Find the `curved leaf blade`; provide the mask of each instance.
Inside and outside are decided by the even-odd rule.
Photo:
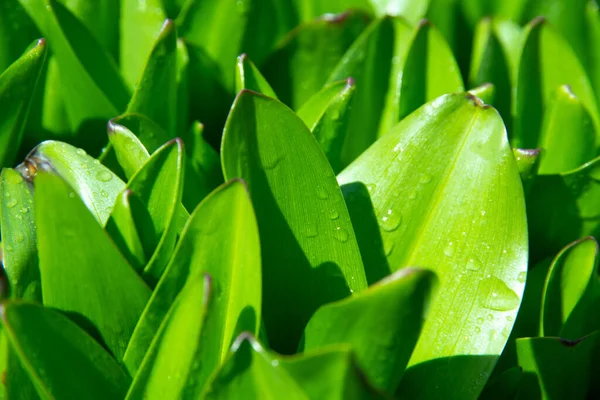
[[[251,90],[265,95],[266,96],[277,99],[277,96],[269,84],[254,64],[246,54],[242,54],[237,58],[236,71],[235,91],[238,92],[244,89]]]

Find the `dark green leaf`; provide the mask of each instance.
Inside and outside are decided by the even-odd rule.
[[[0,74],[11,64],[21,56],[23,51],[31,42],[35,38],[40,36],[34,24],[25,11],[20,5],[18,0],[3,0],[0,4]]]
[[[121,359],[130,336],[151,292],[121,255],[89,211],[68,185],[58,177],[44,173],[38,173],[35,179],[35,193],[34,197],[35,217],[37,229],[41,279],[44,305],[67,312],[85,328],[95,332],[117,358]]]
[[[263,266],[264,304],[268,304],[263,311],[270,345],[282,352],[295,352],[304,326],[311,314],[322,304],[342,298],[367,286],[359,251],[350,219],[334,174],[317,142],[306,126],[292,111],[276,100],[245,90],[237,96],[225,128],[222,149],[222,164],[226,179],[240,177],[246,180],[257,216],[260,231]]]
[[[524,372],[518,367],[514,367],[505,371],[495,379],[489,382],[484,389],[479,398],[481,400],[503,400],[511,398],[513,399],[517,398],[520,383]]]
[[[514,148],[513,151],[517,165],[523,184],[525,194],[527,195],[532,184],[538,172],[540,160],[541,149],[522,149]]]

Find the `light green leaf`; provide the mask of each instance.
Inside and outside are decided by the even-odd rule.
[[[534,180],[538,173],[540,162],[541,149],[522,149],[514,148],[513,152],[523,184],[525,194],[527,195]]]
[[[188,279],[193,279],[201,273],[209,273],[213,278],[213,290],[216,296],[211,300],[210,317],[203,336],[203,361],[196,374],[198,380],[204,381],[215,366],[221,362],[234,337],[245,329],[257,334],[261,311],[261,279],[259,243],[256,223],[246,191],[241,182],[233,181],[222,186],[206,198],[193,213],[181,236],[171,262],[159,282],[136,328],[128,347],[124,361],[129,371],[135,374],[160,324],[172,303]]]
[[[370,0],[377,15],[383,16],[386,15],[396,15],[401,16],[406,19],[412,24],[416,24],[419,20],[425,16],[430,2],[430,0]]]
[[[68,185],[58,177],[45,173],[38,173],[35,179],[34,207],[38,238],[38,248],[44,306],[56,308],[71,315],[85,327],[97,333],[117,359],[121,359],[130,336],[145,305],[150,296],[150,290],[127,263],[103,231],[101,227]]]
[[[176,74],[177,96],[177,105],[176,109],[177,123],[176,131],[178,135],[187,130],[189,122],[189,109],[190,105],[189,98],[189,83],[190,79],[189,72],[189,56],[187,47],[182,39],[178,38],[176,46]]]
[[[108,134],[109,140],[117,160],[124,172],[126,177],[129,179],[146,163],[150,156],[148,152],[138,137],[124,126],[117,123],[115,119],[108,122]]]
[[[40,39],[34,47],[23,55],[5,71],[0,74],[0,117],[0,166],[12,166],[20,149],[24,129],[35,89],[45,62],[47,50],[45,40]]]
[[[600,49],[596,45],[600,40],[600,10],[596,1],[588,1],[585,13],[585,22],[587,38],[587,45],[585,50],[588,58],[588,73],[595,93],[600,93]]]
[[[470,93],[477,97],[485,104],[493,105],[496,95],[496,89],[494,84],[490,83],[485,83],[473,89],[469,90],[469,94]]]
[[[14,299],[25,299],[35,301],[41,301],[42,297],[36,240],[36,230],[33,212],[33,197],[30,187],[14,169],[2,169],[1,215],[2,263],[10,288],[10,296]]]
[[[577,96],[575,96],[568,85],[563,85],[558,88],[554,97],[550,102],[544,115],[540,139],[538,146],[542,148],[542,155],[539,167],[539,174],[554,174],[569,171],[575,169],[594,158],[596,154],[595,144],[596,134],[593,121],[590,114]]]
[[[360,291],[367,286],[360,255],[349,216],[333,172],[317,142],[306,126],[292,111],[276,100],[245,90],[237,96],[225,127],[221,154],[224,174],[227,180],[238,176],[247,182],[257,216],[263,257],[263,300],[270,306],[264,309],[264,318],[270,345],[281,352],[293,352],[296,348],[304,326],[311,314],[322,304],[345,297],[353,291]]]
[[[598,244],[592,236],[572,243],[561,251],[553,261],[547,276],[542,297],[540,336],[554,336],[574,340],[600,328],[600,318],[595,318],[594,313],[598,306],[598,296],[600,292],[597,269]]]
[[[66,108],[72,131],[77,131],[85,121],[98,118],[110,118],[124,110],[129,98],[129,94],[121,78],[115,63],[94,38],[88,29],[66,8],[56,0],[19,0],[22,5],[52,46],[53,53],[56,57],[62,84],[61,90],[64,96]]]
[[[65,316],[55,311],[38,305],[25,303],[9,303],[1,306],[3,330],[26,371],[34,382],[39,396],[43,399],[96,399],[100,400],[124,397],[131,380],[117,363],[101,345]]]
[[[235,83],[235,91],[238,92],[244,89],[255,91],[265,95],[269,97],[277,99],[277,96],[269,84],[246,54],[242,54],[237,59]]]
[[[383,272],[416,265],[434,270],[440,281],[440,288],[429,310],[428,317],[400,388],[400,395],[408,397],[437,398],[443,393],[445,398],[474,398],[479,394],[505,344],[519,306],[524,285],[518,278],[527,266],[527,230],[523,192],[518,170],[500,117],[497,112],[468,93],[443,96],[417,110],[380,139],[338,176],[351,211],[355,228],[366,240],[359,240],[362,253],[386,253],[387,264],[368,266]],[[360,207],[366,201],[373,211]],[[383,243],[383,249],[374,245]]]
[[[160,32],[164,22],[167,17],[162,6],[162,0],[146,0],[142,2],[138,0],[121,0],[120,31],[120,62],[121,72],[125,81],[130,89],[133,89],[142,75],[146,61],[151,53],[156,39]]]
[[[304,333],[304,350],[308,351],[332,344],[349,344],[355,352],[358,363],[368,379],[377,388],[388,393],[394,393],[401,379],[412,352],[417,342],[425,314],[434,275],[430,271],[414,269],[404,269],[393,274],[354,297],[325,305],[317,310],[308,323]],[[373,340],[373,332],[377,332],[377,339]]]
[[[113,119],[109,122],[109,132],[112,125],[120,125],[124,127],[134,134],[140,141],[150,154],[154,153],[156,150],[170,140],[174,139],[173,133],[169,133],[159,126],[158,124],[147,117],[139,114],[125,114]]]
[[[125,188],[125,184],[110,170],[88,155],[82,149],[78,149],[66,143],[55,141],[45,141],[33,149],[26,158],[24,162],[16,168],[25,179],[31,182],[38,171],[45,171],[59,176],[71,186],[94,216],[102,225],[106,223],[118,194]]]
[[[304,122],[315,136],[327,158],[335,173],[339,172],[342,168],[341,161],[341,150],[347,134],[349,126],[350,111],[356,87],[353,78],[347,79],[329,84],[306,101],[297,114]]]
[[[338,14],[350,10],[362,10],[370,15],[374,14],[373,6],[371,0],[293,0],[289,2],[293,5],[293,10],[300,22],[308,22],[313,20],[326,14]]]
[[[199,355],[202,350],[201,341],[210,300],[213,295],[210,275],[201,275],[190,276],[189,281],[174,301],[158,331],[136,375],[125,400],[146,399],[157,399],[196,398],[193,393],[198,393],[196,373],[205,361]]]
[[[298,109],[312,96],[320,90],[328,82],[331,74],[346,52],[367,26],[370,18],[361,11],[351,11],[336,15],[326,14],[293,30],[266,63],[263,72],[282,101],[294,109]],[[345,74],[332,80],[336,81],[348,78],[352,74]]]
[[[533,374],[534,380],[532,393],[530,388],[523,388],[524,384],[521,384],[520,396],[524,398],[534,398],[533,394],[541,395],[542,399],[585,399],[587,390],[591,379],[590,372],[593,350],[597,344],[600,332],[595,332],[585,337],[572,341],[553,337],[523,338],[517,340],[517,349],[519,364],[529,381]]]

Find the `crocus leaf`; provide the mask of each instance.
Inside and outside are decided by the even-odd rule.
[[[136,86],[135,90],[127,108],[127,113],[135,113],[143,115],[151,119],[168,132],[176,132],[177,126],[177,103],[178,97],[176,81],[177,47],[177,38],[176,31],[173,21],[166,20],[157,38],[144,70]]]
[[[516,88],[514,132],[510,141],[514,147],[535,148],[540,139],[543,124],[544,114],[548,111],[550,102],[559,86],[568,84],[573,92],[580,100],[589,113],[597,132],[599,127],[598,110],[595,95],[586,73],[581,64],[567,42],[543,19],[538,18],[530,23],[526,29],[524,43],[520,63]],[[599,144],[598,135],[595,140],[595,145]]]
[[[183,144],[179,139],[175,139],[157,150],[127,184],[127,188],[139,198],[140,202],[136,202],[132,212],[148,263],[144,268],[144,278],[153,285],[158,281],[168,262],[174,248],[177,234],[174,217],[181,200],[183,177],[184,159]],[[140,204],[144,207],[139,209]]]
[[[19,150],[30,106],[35,89],[46,58],[47,48],[45,41],[41,38],[34,47],[22,56],[0,75],[0,113],[0,166],[7,166],[12,165]]]
[[[485,104],[493,105],[496,97],[496,89],[494,84],[489,83],[485,83],[481,85],[468,91],[479,99]]]
[[[316,311],[309,321],[304,333],[304,350],[308,351],[332,344],[349,344],[355,352],[358,363],[368,379],[376,388],[388,393],[394,393],[400,381],[420,333],[434,275],[430,271],[414,269],[402,269],[354,297],[325,305]],[[377,341],[372,340],[374,331],[378,332]]]
[[[155,43],[156,38],[159,34],[164,22],[167,17],[162,6],[162,0],[147,0],[143,2],[136,0],[121,0],[120,31],[120,65],[123,78],[131,90],[140,78],[143,72],[146,61],[151,53]]]
[[[595,147],[596,135],[593,121],[590,114],[577,96],[575,96],[568,85],[558,87],[554,98],[548,106],[543,119],[539,146],[543,149],[539,170],[539,174],[554,174],[569,171],[575,169],[594,158],[596,151]]]
[[[64,142],[52,141],[45,141],[33,149],[22,164],[17,168],[25,179],[32,181],[38,171],[45,171],[59,176],[68,183],[71,187],[81,198],[90,211],[103,226],[110,214],[117,195],[125,188],[125,184],[110,170],[88,155],[84,150],[76,148]]]
[[[301,25],[291,32],[275,53],[269,58],[264,68],[264,73],[283,102],[289,105],[294,109],[300,108],[307,100],[321,89],[338,63],[352,44],[366,28],[369,21],[368,16],[362,12],[356,11],[351,11],[340,14],[327,14],[305,24]],[[346,75],[335,80],[345,79],[352,75]]]
[[[500,116],[469,93],[443,96],[417,110],[380,139],[338,176],[357,231],[362,231],[360,244],[362,253],[385,253],[384,265],[368,265],[383,272],[416,265],[434,270],[440,281],[440,288],[429,310],[428,317],[400,387],[400,395],[408,397],[436,398],[441,395],[460,398],[477,396],[483,387],[482,376],[488,376],[504,346],[520,303],[524,285],[518,278],[527,266],[527,234],[523,193],[518,170]],[[363,207],[365,195],[374,213]]]
[[[38,238],[38,249],[43,299],[44,305],[55,308],[68,313],[85,328],[97,334],[117,359],[121,359],[130,336],[145,305],[150,296],[150,290],[127,263],[83,203],[70,187],[58,177],[45,173],[38,173],[35,179],[34,207]]]
[[[410,23],[415,24],[426,15],[430,0],[421,0],[417,1],[405,0],[370,0],[371,4],[372,4],[376,14],[381,16],[386,15],[398,15],[407,19]]]
[[[0,74],[10,65],[22,55],[23,51],[35,37],[39,37],[39,34],[34,24],[25,11],[19,4],[19,0],[7,0],[0,2]]]
[[[60,75],[63,83],[62,90],[65,100],[66,109],[70,122],[72,131],[77,131],[84,121],[99,118],[110,118],[124,110],[129,99],[129,93],[122,80],[116,65],[82,22],[77,19],[69,10],[56,0],[19,0],[21,4],[34,21],[42,33],[52,45],[52,51],[56,57]]]
[[[29,375],[34,382],[40,398],[81,399],[94,399],[123,398],[130,383],[130,379],[118,364],[104,348],[67,317],[58,312],[35,304],[21,303],[2,304],[1,321],[9,342]]]
[[[124,126],[117,123],[112,119],[108,125],[108,136],[113,150],[117,160],[124,172],[126,177],[129,179],[144,165],[150,156],[147,150],[137,136]]]
[[[525,194],[527,195],[534,179],[537,175],[540,163],[540,159],[541,149],[522,149],[514,148],[513,152],[523,184]]]
[[[589,235],[596,235],[600,226],[600,216],[598,212],[600,205],[600,158],[596,158],[576,169],[559,174],[537,176],[533,182],[527,196],[527,212],[530,237],[531,257],[533,261],[538,261],[546,257],[552,257],[562,248],[569,243]],[[548,200],[550,195],[553,201]]]
[[[18,400],[34,400],[40,398],[33,381],[29,374],[24,368],[18,356],[8,342],[7,335],[3,332],[3,341],[2,345],[5,349],[5,355],[6,363],[3,367],[4,375],[3,385],[4,392],[1,394],[4,395],[3,399],[8,398]]]
[[[592,362],[593,349],[597,345],[600,332],[596,332],[574,341],[551,337],[522,338],[517,340],[517,349],[519,365],[523,370],[524,374],[523,380],[527,382],[533,378],[533,393],[540,390],[542,398],[549,399],[556,398],[585,399],[590,379],[590,369]],[[522,383],[520,393],[523,398],[533,398],[529,388]]]
[[[505,371],[495,379],[489,381],[478,399],[485,400],[503,400],[509,398],[517,398],[520,383],[524,372],[518,367],[514,367]]]
[[[593,1],[588,1],[585,14],[585,22],[587,38],[586,52],[588,57],[588,73],[595,93],[600,93],[600,49],[595,45],[600,39],[600,9],[597,3]]]
[[[242,54],[237,58],[236,72],[235,91],[238,92],[244,89],[251,90],[273,98],[277,99],[277,96],[269,84],[246,54]]]
[[[14,299],[24,299],[41,302],[42,298],[36,239],[36,230],[33,213],[33,195],[29,186],[15,170],[9,169],[2,169],[1,214],[2,260],[2,265],[10,286],[10,296]]]
[[[160,147],[170,140],[174,139],[173,133],[169,133],[165,129],[161,128],[158,124],[147,117],[139,114],[125,114],[110,120],[108,127],[110,134],[111,125],[120,125],[124,127],[134,134],[140,141],[150,154],[155,152]]]
[[[597,271],[598,244],[592,236],[575,242],[569,245],[558,254],[551,265],[545,284],[542,301],[540,336],[554,336],[574,340],[600,328],[600,319],[594,316],[594,311],[598,305],[598,296],[600,288]]]
[[[342,13],[348,10],[362,10],[371,15],[375,14],[371,0],[345,0],[341,1],[337,0],[294,0],[288,3],[293,4],[292,12],[294,12],[301,23],[311,21],[326,14],[337,14]]]
[[[402,83],[401,75],[405,54],[412,35],[412,29],[402,20],[398,18],[386,17],[372,23],[351,46],[330,75],[328,82],[333,82],[353,77],[357,83],[357,87],[353,102],[353,110],[350,116],[349,129],[346,135],[346,141],[342,154],[343,166],[347,165],[377,139],[378,132],[385,133],[398,121],[399,88]]]
[[[306,126],[292,111],[276,100],[245,90],[237,97],[225,126],[221,156],[225,178],[242,177],[247,183],[258,220],[263,258],[263,300],[269,306],[263,312],[270,345],[283,353],[295,351],[304,326],[311,314],[322,304],[339,299],[367,287],[360,255],[349,216],[333,172],[317,142]]]
[[[127,395],[126,400],[145,399],[170,399],[190,397],[194,393],[198,391],[195,373],[199,365],[205,361],[199,356],[201,349],[201,339],[206,319],[207,309],[212,296],[210,275],[191,276],[189,281],[174,301],[158,331],[136,375]]]
[[[190,105],[189,96],[189,80],[191,79],[189,76],[189,55],[187,47],[182,39],[178,38],[176,46],[176,79],[175,77],[177,88],[177,106],[175,111],[177,118],[177,129],[173,132],[185,132],[188,127],[189,121],[189,109]]]
[[[257,333],[261,310],[260,251],[256,223],[247,194],[241,182],[233,181],[222,186],[206,198],[195,210],[182,234],[172,259],[156,288],[136,328],[128,347],[124,361],[128,371],[135,374],[157,330],[167,311],[189,277],[194,277],[203,272],[213,275],[213,290],[216,296],[211,302],[210,320],[203,341],[205,347],[202,365],[197,372],[198,380],[204,380],[211,369],[221,362],[233,338],[244,329]]]

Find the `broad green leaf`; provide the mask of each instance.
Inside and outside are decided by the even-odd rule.
[[[248,400],[269,399],[307,400],[310,398],[284,368],[279,365],[279,361],[275,359],[248,333],[242,333],[235,341],[231,348],[231,354],[214,376],[204,392],[203,398],[208,400],[219,399],[243,398]]]
[[[23,51],[31,42],[36,37],[40,36],[34,24],[25,11],[20,5],[18,0],[3,0],[0,4],[0,74],[22,55]]]
[[[35,301],[41,301],[42,297],[36,240],[36,230],[33,213],[33,197],[30,187],[22,178],[19,173],[12,169],[2,169],[1,210],[2,265],[10,287],[10,297],[14,299],[25,299]]]
[[[135,219],[135,210],[144,209],[145,205],[135,195],[130,189],[127,189],[118,196],[110,217],[107,222],[105,229],[121,253],[127,261],[138,273],[143,271],[148,262],[148,258],[145,253]]]
[[[357,83],[357,87],[353,102],[346,142],[342,154],[343,165],[347,165],[375,141],[379,133],[386,133],[398,120],[399,91],[402,83],[402,70],[404,63],[404,59],[412,34],[412,29],[402,20],[398,18],[386,17],[372,23],[352,45],[342,58],[329,77],[329,83],[353,77]]]
[[[534,394],[536,389],[541,391],[542,399],[585,399],[591,377],[590,372],[593,350],[597,344],[600,333],[595,332],[585,337],[572,341],[553,337],[535,338],[522,338],[517,340],[517,348],[519,364],[525,374],[524,378],[534,375],[540,388],[534,388]],[[520,396],[524,398],[535,398],[521,388]]]
[[[269,97],[277,99],[277,96],[269,84],[246,54],[242,54],[237,58],[235,87],[235,91],[238,92],[244,89],[255,91],[265,95]]]
[[[522,149],[514,148],[513,151],[514,155],[524,188],[525,195],[527,195],[532,184],[537,175],[540,163],[540,159],[541,149]]]
[[[177,47],[177,38],[176,31],[173,21],[166,20],[157,38],[144,70],[136,86],[132,97],[127,108],[127,113],[135,113],[143,115],[151,119],[168,132],[177,132],[177,102],[178,98],[176,81]]]
[[[197,378],[203,381],[216,365],[221,362],[234,337],[244,330],[257,333],[261,310],[260,252],[256,223],[247,194],[241,182],[234,181],[222,186],[206,198],[193,213],[181,236],[171,262],[159,282],[136,328],[128,347],[124,361],[127,368],[132,374],[136,372],[161,322],[175,298],[186,282],[201,273],[209,273],[212,277],[215,296],[211,302],[210,317],[203,338],[203,361],[197,372]]]
[[[118,194],[125,188],[125,184],[110,170],[88,155],[82,149],[78,149],[66,143],[55,141],[45,141],[32,150],[21,165],[17,169],[26,180],[32,181],[38,171],[45,171],[59,176],[71,186],[94,216],[102,225],[106,223]]]
[[[52,46],[53,53],[56,57],[62,84],[61,90],[64,95],[67,114],[73,131],[78,130],[85,121],[98,118],[110,118],[124,110],[129,98],[128,92],[122,80],[115,63],[94,38],[88,29],[72,13],[56,0],[19,0],[22,5]]]
[[[150,291],[121,255],[89,211],[68,185],[58,177],[45,173],[38,173],[35,179],[35,189],[34,202],[42,289],[44,305],[69,313],[86,328],[96,332],[117,359],[121,359],[130,336],[145,305],[150,296]]]
[[[535,148],[540,139],[543,126],[544,114],[550,109],[550,102],[559,87],[566,84],[570,86],[572,93],[577,96],[590,114],[597,132],[599,126],[597,105],[594,93],[586,73],[581,64],[567,42],[543,19],[538,18],[529,24],[525,33],[525,39],[521,56],[516,89],[514,131],[511,139],[512,147]],[[598,145],[600,135],[595,138],[595,144]]]
[[[576,169],[559,174],[537,176],[533,182],[527,196],[527,213],[530,238],[530,249],[532,261],[537,261],[549,256],[553,257],[558,251],[569,243],[589,235],[597,235],[600,225],[600,164],[600,158],[597,158]]]
[[[539,167],[539,174],[554,174],[569,171],[575,169],[594,158],[596,154],[595,144],[596,134],[593,121],[589,113],[581,102],[579,98],[574,95],[568,85],[563,85],[558,88],[544,115],[539,145],[542,149],[542,155]]]
[[[594,316],[594,310],[597,309],[600,291],[597,268],[598,243],[592,236],[572,243],[560,252],[552,263],[546,280],[542,297],[540,336],[554,336],[574,340],[600,328],[600,319]]]
[[[349,127],[350,112],[356,87],[353,78],[347,79],[329,84],[306,101],[297,114],[309,128],[319,143],[335,173],[341,171],[341,152]]]
[[[158,281],[169,260],[175,245],[177,232],[175,215],[181,200],[184,162],[183,144],[180,139],[175,139],[157,150],[127,184],[127,189],[131,190],[140,201],[133,204],[132,214],[137,226],[145,256],[148,261],[143,273],[145,279],[153,285]]]
[[[473,89],[469,90],[469,92],[480,99],[484,104],[488,104],[490,105],[494,103],[496,96],[496,89],[494,84],[490,83],[485,83]]]
[[[191,395],[198,392],[196,373],[205,360],[200,357],[202,349],[202,337],[210,301],[213,296],[211,278],[208,274],[204,275],[190,276],[189,281],[174,301],[158,331],[137,373],[126,397],[127,400],[144,399],[156,399],[199,398]]]
[[[430,0],[370,0],[371,4],[372,4],[376,14],[381,16],[386,15],[396,15],[401,16],[408,20],[411,24],[416,24],[419,20],[425,16],[430,2]]]
[[[53,310],[38,305],[25,303],[9,303],[2,305],[1,313],[3,330],[7,335],[10,343],[28,374],[34,382],[41,399],[103,399],[122,398],[126,392],[131,380],[106,350],[67,317]]]
[[[377,388],[388,393],[394,393],[401,379],[412,352],[417,342],[423,321],[434,275],[428,270],[404,269],[395,273],[352,298],[325,305],[317,310],[308,323],[304,332],[304,350],[308,351],[332,344],[349,344],[355,352],[358,363],[368,379]],[[373,340],[373,332],[377,332],[377,339]]]
[[[316,140],[305,125],[292,111],[276,100],[245,90],[237,96],[225,127],[221,155],[225,179],[240,177],[247,182],[257,217],[261,240],[261,252],[263,256],[263,297],[265,306],[263,313],[270,344],[276,350],[289,353],[295,351],[304,326],[311,314],[322,304],[348,296],[352,291],[360,291],[367,286],[359,251],[350,219],[334,174]]]
[[[267,61],[263,71],[279,98],[294,109],[298,109],[327,83],[331,74],[346,52],[367,26],[370,17],[359,11],[352,11],[339,14],[327,14],[312,21],[299,26],[289,34],[279,48]],[[352,75],[347,74],[334,80],[345,79]]]
[[[146,163],[150,156],[148,152],[138,137],[123,125],[117,124],[115,119],[108,122],[108,136],[113,150],[117,160],[124,172],[126,177],[129,179]]]
[[[119,26],[120,30],[120,67],[123,78],[130,89],[133,89],[142,75],[146,61],[151,53],[155,43],[156,38],[159,34],[164,22],[167,17],[162,6],[162,0],[145,0],[141,2],[138,0],[121,0],[121,10]]]
[[[431,101],[444,94],[464,91],[463,84],[459,69],[451,50],[441,33],[426,21],[422,21],[418,26],[407,52],[401,75],[401,80],[398,109],[398,114],[392,125],[399,121],[427,102]],[[380,135],[387,133],[380,131]]]
[[[363,241],[359,241],[362,253],[385,253],[388,265],[369,265],[369,268],[394,271],[404,267],[416,265],[434,270],[440,281],[440,288],[431,306],[418,343],[409,363],[399,394],[407,397],[436,398],[442,394],[446,398],[473,398],[478,395],[504,346],[520,303],[524,285],[518,278],[527,266],[527,230],[523,192],[518,170],[500,117],[494,109],[484,105],[471,94],[463,93],[443,96],[417,110],[379,140],[337,177],[352,213],[355,230],[362,232]],[[374,212],[361,208],[365,192]],[[372,244],[383,243],[383,249]]]
[[[24,129],[35,89],[46,58],[47,47],[44,39],[40,39],[34,47],[22,56],[5,71],[0,74],[0,116],[0,166],[12,166],[20,149]]]

